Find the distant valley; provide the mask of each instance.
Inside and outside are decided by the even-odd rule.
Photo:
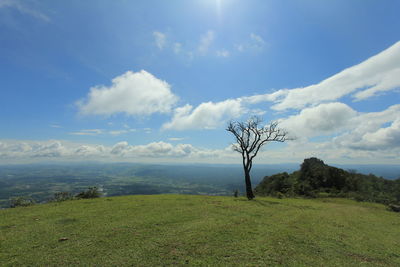
[[[91,186],[98,186],[108,196],[143,194],[155,194],[168,193],[214,195],[232,195],[234,190],[238,189],[242,193],[244,192],[243,171],[241,165],[207,164],[170,165],[156,164],[112,163],[59,164],[0,165],[0,208],[8,207],[10,198],[21,196],[30,196],[37,202],[45,202],[51,199],[54,193],[61,192],[77,193]],[[396,165],[334,165],[347,170],[349,169],[366,174],[371,173],[389,179],[395,179],[400,177],[400,166]],[[264,176],[271,175],[281,172],[291,172],[298,169],[299,164],[279,164],[273,165],[255,164],[252,173],[252,180],[254,188],[262,180]]]

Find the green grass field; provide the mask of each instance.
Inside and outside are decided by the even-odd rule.
[[[179,195],[154,195],[150,196],[130,196],[71,201],[20,208],[0,210],[0,266],[157,266],[180,265],[217,266],[400,266],[400,214],[387,211],[383,205],[367,203],[360,203],[343,199],[289,199],[257,198],[253,201],[248,201],[242,198]],[[68,240],[60,241],[63,237]]]

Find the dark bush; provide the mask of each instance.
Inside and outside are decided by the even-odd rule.
[[[75,197],[69,192],[58,192],[54,194],[52,201],[56,202],[60,202],[68,200],[71,200]]]
[[[81,199],[97,198],[101,196],[102,194],[97,187],[89,187],[88,190],[84,191],[81,192],[76,195],[76,198]]]
[[[400,205],[393,204],[389,204],[388,207],[391,211],[398,212],[400,212]]]
[[[30,197],[15,197],[10,199],[10,207],[12,208],[21,207],[25,207],[30,206],[35,204],[35,200]]]

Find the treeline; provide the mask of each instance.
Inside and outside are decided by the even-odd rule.
[[[86,190],[78,193],[79,194],[73,195],[72,193],[68,192],[58,192],[54,194],[53,198],[46,202],[60,202],[69,200],[86,199],[93,198],[97,198],[102,196],[102,193],[98,187],[90,187]],[[34,205],[36,204],[36,200],[31,197],[21,196],[19,197],[15,197],[10,199],[10,203],[9,208],[24,207]]]
[[[388,180],[371,174],[367,175],[361,174],[351,170],[346,171],[342,169],[326,165],[322,160],[315,158],[304,159],[299,170],[289,174],[286,172],[264,177],[262,181],[255,189],[255,193],[262,196],[291,197],[299,196],[315,198],[316,197],[340,197],[351,198],[359,201],[363,201],[400,205],[400,178],[396,180]]]

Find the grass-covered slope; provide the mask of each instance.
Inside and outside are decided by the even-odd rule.
[[[398,213],[388,212],[382,204],[360,203],[343,199],[286,199],[258,198],[252,202],[241,198],[179,195],[155,195],[151,196],[130,196],[71,201],[20,208],[0,210],[0,266],[161,266],[166,265],[233,266],[264,266],[269,265],[302,266],[400,266],[400,217]]]

